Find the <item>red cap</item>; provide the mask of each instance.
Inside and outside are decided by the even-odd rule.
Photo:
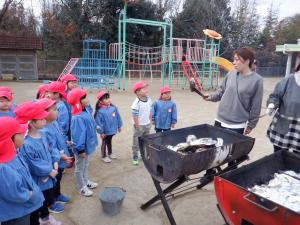
[[[62,82],[65,84],[66,84],[70,81],[77,81],[77,79],[75,75],[71,74],[67,74],[63,76],[60,80]]]
[[[14,158],[16,154],[16,150],[15,149],[14,144],[11,138],[14,134],[16,134],[20,126],[16,119],[9,117],[1,117],[0,120],[0,163],[6,163],[10,161]]]
[[[43,99],[39,99],[36,103],[40,105],[45,111],[51,107],[55,104],[57,103],[53,100],[46,98],[41,98]]]
[[[45,110],[41,105],[36,102],[24,102],[17,107],[15,111],[14,111],[16,115],[16,119],[21,123],[26,123],[34,119],[45,119],[49,114],[49,112],[45,111]]]
[[[82,105],[80,101],[81,98],[87,94],[85,90],[77,88],[72,90],[68,93],[67,100],[67,101],[72,107],[72,115],[76,115],[82,112]]]
[[[162,87],[160,89],[160,93],[163,94],[170,92],[171,92],[171,89],[167,86]]]
[[[12,96],[11,92],[5,91],[0,91],[0,97],[5,97],[6,98],[10,101],[12,101]]]
[[[38,99],[44,98],[45,96],[46,90],[47,92],[48,86],[50,84],[43,84],[39,86],[38,91]]]
[[[53,81],[55,82],[50,82],[52,83],[48,84],[47,89],[47,91],[55,93],[56,92],[62,95],[64,99],[65,98],[66,100],[66,95],[65,91],[66,87],[64,83],[57,81]]]
[[[137,90],[145,87],[148,86],[147,84],[141,81],[137,82],[136,82],[132,88],[132,92],[135,93]]]
[[[11,93],[12,95],[13,93],[13,92],[10,88],[5,86],[1,86],[0,89],[0,91],[6,91]]]
[[[108,92],[104,91],[100,91],[98,92],[96,97],[98,98],[96,99],[99,99],[105,95],[106,94],[108,94]]]

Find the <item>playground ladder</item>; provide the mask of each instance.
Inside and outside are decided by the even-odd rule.
[[[76,65],[79,60],[79,58],[71,58],[63,70],[58,79],[59,80],[65,75],[71,73],[73,69]]]

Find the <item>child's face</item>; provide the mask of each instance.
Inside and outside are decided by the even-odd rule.
[[[24,137],[23,134],[15,134],[13,137],[13,139],[14,145],[16,149],[21,147],[22,146],[24,141]]]
[[[162,99],[165,100],[169,100],[171,97],[171,92],[167,92],[167,93],[162,94]]]
[[[0,111],[4,111],[5,112],[9,111],[9,110],[11,106],[11,100],[10,102],[7,98],[3,97],[0,97]]]
[[[90,105],[89,100],[87,96],[85,98],[81,100],[82,107],[85,107],[89,105],[89,103]]]
[[[105,98],[101,100],[101,103],[104,105],[109,105],[110,103],[110,98],[108,97],[109,98]]]
[[[30,125],[34,127],[36,129],[41,129],[45,127],[46,123],[46,119],[40,119],[36,120],[32,120],[30,123]]]
[[[58,114],[56,109],[56,105],[54,103],[54,105],[47,109],[47,110],[49,113],[48,118],[47,116],[46,121],[50,123],[56,120],[57,118],[57,114]]]
[[[146,97],[148,94],[148,87],[145,87],[140,89],[135,93],[139,96],[142,97]]]
[[[71,90],[78,87],[78,82],[76,81],[69,81],[67,84],[68,91],[69,90]]]
[[[45,97],[50,99],[53,100],[58,100],[60,97],[59,93],[49,92],[49,91],[45,93]]]

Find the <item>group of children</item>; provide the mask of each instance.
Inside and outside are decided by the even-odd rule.
[[[95,151],[98,144],[97,137],[97,132],[102,140],[101,149],[101,154],[103,162],[108,163],[117,158],[112,151],[112,138],[117,132],[121,132],[122,121],[118,108],[111,103],[109,93],[101,90],[97,95],[97,101],[94,115],[85,90],[78,88],[77,78],[72,73],[64,76],[61,80],[41,85],[38,90],[36,100],[24,102],[17,106],[13,101],[13,91],[7,87],[0,87],[0,175],[1,179],[0,188],[0,217],[1,225],[34,225],[38,224],[45,225],[58,225],[62,223],[51,216],[50,212],[59,213],[64,211],[64,203],[70,202],[70,197],[62,194],[60,184],[65,168],[72,167],[75,160],[75,167],[74,172],[80,194],[87,197],[94,195],[92,190],[99,185],[88,178],[88,167],[91,156]],[[156,132],[163,132],[173,128],[177,121],[177,112],[175,103],[171,99],[171,91],[167,86],[160,89],[160,98],[152,104],[151,100],[148,96],[147,84],[138,81],[132,88],[137,97],[132,104],[132,114],[134,127],[133,144],[133,164],[137,166],[139,162],[138,147],[138,137],[149,133],[153,122]]]

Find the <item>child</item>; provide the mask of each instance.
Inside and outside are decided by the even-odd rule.
[[[12,140],[17,135],[15,134],[25,132],[24,127],[20,127],[19,123],[14,118],[8,117],[1,117],[0,120],[0,181],[0,223],[3,225],[10,225],[14,224],[25,225],[30,225],[30,214],[42,206],[44,199],[42,193],[31,177],[27,165],[20,156],[16,155],[16,151]]]
[[[177,113],[176,104],[172,101],[171,100],[171,90],[169,87],[165,86],[165,87],[160,88],[160,95],[161,93],[160,99],[156,101],[153,103],[151,112],[152,116],[152,122],[155,126],[156,133],[160,132],[164,132],[170,130],[170,129],[175,127],[175,125],[177,122]]]
[[[94,119],[90,113],[86,111],[85,107],[90,104],[85,90],[79,89],[74,89],[68,94],[67,99],[72,108],[71,133],[74,151],[75,161],[75,176],[80,190],[80,194],[87,197],[93,195],[93,191],[89,189],[97,188],[98,184],[89,180],[88,177],[88,165],[91,155],[96,149],[97,144],[96,125]]]
[[[95,113],[94,115],[97,126],[97,131],[100,135],[102,140],[101,150],[102,156],[102,160],[107,163],[111,163],[111,159],[117,159],[116,155],[112,153],[112,138],[118,131],[121,132],[122,120],[117,107],[110,103],[110,94],[104,91],[100,91],[97,95],[98,100],[95,107]],[[107,153],[106,151],[107,148]]]
[[[76,88],[78,88],[78,82],[76,76],[72,74],[68,74],[64,75],[61,79],[61,83],[62,81],[66,86],[66,92],[67,94],[72,90]]]
[[[12,106],[12,93],[8,91],[3,90],[1,91],[0,92],[0,117],[5,117],[7,116],[15,118],[14,108]]]
[[[151,118],[150,112],[151,110],[152,103],[151,99],[147,96],[148,92],[148,85],[143,82],[136,82],[131,90],[137,95],[137,97],[134,101],[131,107],[132,111],[133,120],[134,126],[133,143],[132,147],[133,155],[133,162],[132,160],[133,165],[137,165],[139,164],[138,157],[139,148],[138,141],[138,137],[148,134],[149,134],[151,126],[150,118]]]
[[[70,120],[67,106],[66,105],[65,98],[66,100],[65,86],[62,82],[58,82],[56,81],[51,83],[50,83],[47,88],[46,97],[51,99],[55,101],[56,103],[57,113],[58,111],[57,121],[61,130],[64,135],[65,139],[65,141],[68,141],[68,135],[70,127]]]
[[[44,110],[42,106],[35,102],[26,102],[18,106],[15,112],[18,120],[23,123],[28,123],[28,133],[22,146],[19,153],[25,160],[28,166],[33,179],[43,193],[45,199],[41,208],[38,209],[31,214],[31,224],[38,224],[42,225],[46,224],[59,225],[62,223],[49,216],[48,208],[54,203],[53,188],[58,168],[58,163],[60,156],[56,149],[50,149],[48,141],[40,131],[47,124],[45,119],[50,114]]]
[[[43,84],[39,86],[38,91],[36,97],[36,99],[41,99],[45,97],[48,87],[49,84]]]
[[[57,149],[60,154],[60,160],[58,164],[58,174],[56,177],[56,182],[54,188],[54,197],[56,202],[50,206],[49,211],[54,213],[57,212],[57,209],[64,208],[60,203],[64,204],[70,202],[70,198],[62,194],[61,195],[60,184],[64,170],[68,164],[72,162],[72,157],[68,157],[68,150],[67,145],[64,139],[64,137],[60,129],[56,120],[57,118],[57,114],[55,101],[45,98],[44,98],[37,101],[38,104],[42,106],[45,111],[50,112],[46,119],[46,126],[42,129],[42,133],[44,134],[48,141],[49,145],[51,149]]]

